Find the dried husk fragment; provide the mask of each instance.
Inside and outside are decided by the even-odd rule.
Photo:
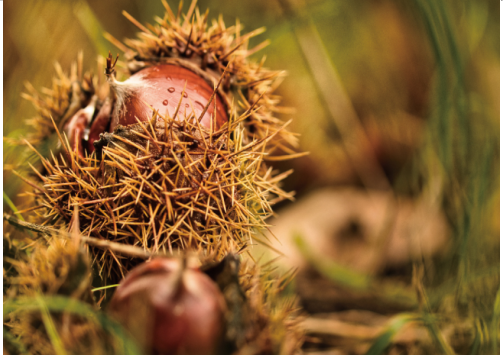
[[[53,237],[47,237],[48,241],[41,239],[34,244],[29,255],[21,260],[11,260],[10,263],[16,268],[17,274],[9,279],[11,290],[9,295],[10,299],[4,301],[4,308],[10,304],[19,304],[19,307],[4,317],[4,325],[8,330],[8,334],[15,337],[18,345],[31,354],[77,353],[81,354],[114,353],[117,347],[114,343],[111,335],[107,334],[97,322],[78,314],[63,311],[59,313],[48,308],[45,302],[64,297],[83,305],[91,311],[95,311],[96,307],[91,290],[92,275],[89,257],[79,243],[65,239]],[[10,353],[19,353],[14,345],[7,343]],[[29,304],[37,304],[37,308],[28,308]]]

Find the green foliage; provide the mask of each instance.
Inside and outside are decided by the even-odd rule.
[[[476,96],[477,88],[474,79],[476,55],[474,50],[484,40],[484,31],[488,25],[488,13],[489,3],[485,2],[417,0],[413,2],[404,2],[400,5],[414,16],[425,35],[433,55],[435,67],[426,137],[421,148],[415,155],[409,166],[397,183],[411,186],[406,191],[418,192],[422,195],[434,194],[441,203],[452,229],[453,247],[445,258],[435,260],[434,273],[427,274],[428,278],[424,281],[427,297],[431,302],[431,310],[423,309],[420,319],[427,328],[441,353],[452,354],[455,350],[443,339],[440,329],[444,324],[464,320],[473,321],[473,337],[471,353],[498,353],[499,342],[499,312],[493,311],[493,306],[499,305],[499,241],[491,233],[487,226],[487,215],[494,215],[487,207],[497,188],[499,160],[497,156],[499,139],[496,122],[484,108],[483,99]],[[371,279],[332,262],[328,262],[314,255],[304,241],[298,235],[294,240],[302,254],[318,271],[338,284],[357,291],[368,289],[374,284]],[[369,353],[384,353],[389,346],[393,337],[409,319],[410,315],[397,315],[387,330],[376,340]],[[326,61],[340,61],[344,55],[329,57],[325,52]]]
[[[455,283],[449,291],[445,291],[444,297],[456,295],[457,310],[461,317],[473,317],[480,326],[482,321],[484,326],[489,325],[492,302],[499,287],[499,255],[494,251],[499,244],[491,241],[485,223],[484,209],[496,185],[496,177],[498,138],[488,117],[477,115],[471,107],[470,95],[471,91],[469,79],[471,55],[467,46],[459,46],[470,30],[456,26],[454,16],[459,8],[450,2],[416,1],[416,6],[423,22],[435,56],[437,65],[436,85],[432,102],[433,111],[430,117],[427,144],[432,147],[427,153],[437,155],[442,179],[442,196],[444,208],[453,229],[454,246],[449,259],[439,264],[440,272],[430,284],[436,286],[445,286],[446,279],[454,279]],[[430,173],[430,178],[434,175],[431,169],[436,159],[425,158],[422,170]],[[474,346],[490,342],[486,339],[481,339],[480,328],[476,328],[477,333]],[[468,2],[462,2],[460,6],[468,6]],[[485,271],[485,276],[481,278],[480,273]]]
[[[3,199],[4,201],[18,218],[23,221],[25,220],[21,214],[17,212],[18,210],[17,208],[9,197],[4,190],[3,195]]]

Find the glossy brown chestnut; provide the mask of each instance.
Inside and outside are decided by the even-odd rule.
[[[144,348],[146,353],[165,354],[212,354],[217,353],[223,338],[224,326],[225,300],[217,285],[205,274],[194,268],[184,268],[179,259],[159,258],[143,264],[132,270],[121,283],[117,289],[109,306],[110,313],[126,327]]]
[[[177,116],[181,120],[189,117],[193,110],[198,119],[212,96],[213,89],[205,80],[195,73],[185,68],[169,64],[153,65],[139,71],[123,82],[119,82],[114,79],[109,81],[117,96],[110,128],[111,133],[118,124],[125,126],[137,123],[135,117],[142,121],[148,121],[152,115],[152,109],[158,110],[161,115],[168,113],[173,118],[181,98],[181,104]],[[202,118],[200,122],[203,127],[210,128],[215,109],[215,101],[217,106],[215,122],[216,126],[215,130],[222,126],[228,119],[226,108],[220,96],[217,94]],[[182,97],[184,86],[185,91]]]

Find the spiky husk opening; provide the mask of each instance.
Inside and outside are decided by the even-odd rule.
[[[166,12],[163,18],[156,18],[156,24],[144,26],[124,12],[125,16],[141,30],[137,39],[126,39],[124,45],[108,33],[107,38],[125,53],[127,67],[131,74],[147,66],[159,63],[171,63],[189,68],[209,81],[214,83],[226,72],[220,94],[229,103],[233,100],[238,104],[240,113],[248,111],[250,107],[257,105],[257,110],[244,121],[246,142],[252,142],[255,138],[262,139],[281,128],[275,140],[267,143],[264,150],[269,154],[277,150],[281,153],[295,154],[294,148],[298,145],[296,135],[283,128],[284,122],[276,117],[276,113],[291,113],[289,109],[279,106],[280,96],[273,94],[285,75],[285,71],[272,71],[264,68],[265,57],[259,62],[252,61],[249,57],[268,45],[269,41],[265,41],[253,48],[248,49],[249,39],[264,32],[263,28],[241,35],[242,25],[237,21],[235,26],[227,27],[221,16],[209,24],[208,11],[202,15],[194,0],[186,14],[181,16],[181,3],[176,16],[167,3],[163,1]]]
[[[31,144],[37,146],[50,137],[55,133],[55,127],[53,121],[61,131],[66,122],[79,110],[87,106],[93,97],[97,97],[100,105],[108,95],[109,89],[105,76],[101,75],[96,75],[91,71],[83,72],[83,54],[79,53],[77,61],[73,63],[69,74],[64,72],[58,62],[55,66],[57,76],[53,78],[52,88],[44,88],[39,92],[29,83],[26,84],[27,93],[23,93],[22,97],[30,101],[34,106],[38,114],[30,119],[26,120],[27,125],[32,128],[29,132],[26,138]],[[97,64],[98,73],[102,73],[104,66],[104,59],[100,58]]]

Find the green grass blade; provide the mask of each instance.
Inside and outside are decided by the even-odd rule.
[[[481,348],[482,340],[483,333],[481,327],[481,322],[477,321],[474,329],[475,333],[474,340],[471,347],[470,352],[471,355],[479,354]]]
[[[319,272],[327,278],[334,282],[347,288],[355,290],[361,293],[366,293],[386,301],[395,303],[407,309],[412,309],[417,307],[417,297],[413,290],[389,281],[378,281],[373,279],[369,276],[358,272],[325,258],[316,255],[305,241],[300,235],[296,234],[293,240],[302,256]]]
[[[301,253],[317,270],[328,278],[342,285],[355,289],[363,290],[370,288],[370,284],[371,280],[368,276],[364,275],[342,266],[334,262],[323,259],[313,253],[311,249],[302,237],[298,234],[292,239]]]
[[[3,199],[4,201],[18,218],[23,221],[25,221],[25,220],[21,214],[16,212],[19,210],[17,208],[13,202],[6,193],[7,192],[3,191]]]
[[[100,287],[95,288],[91,290],[93,292],[107,289],[112,288],[119,286],[119,284],[113,284],[111,285]]]
[[[97,53],[102,56],[106,55],[110,49],[110,45],[108,43],[105,39],[103,35],[105,31],[102,25],[91,9],[86,1],[82,1],[74,8],[74,13],[76,17],[85,31],[89,38],[91,43],[94,44]]]
[[[3,193],[3,197],[4,201],[18,218],[19,219],[23,221],[25,221],[24,217],[19,213],[17,208],[13,202],[4,190]],[[27,231],[29,236],[32,238],[34,237],[32,232],[31,231]]]
[[[51,316],[43,300],[37,295],[36,299],[40,307],[42,320],[48,336],[55,351],[59,355],[66,355],[68,354],[65,349],[53,321]]]
[[[439,329],[435,320],[434,316],[428,314],[423,317],[423,320],[432,338],[436,343],[440,349],[442,354],[450,355],[454,355],[455,353],[451,346],[447,342],[444,338]]]
[[[366,353],[368,355],[380,355],[385,354],[391,343],[394,337],[403,327],[406,324],[413,321],[417,321],[421,319],[419,315],[405,313],[394,316],[388,324],[388,326],[384,332],[380,334],[374,342]]]
[[[500,291],[498,290],[494,305],[492,322],[491,323],[491,329],[490,334],[492,349],[492,353],[499,354],[500,350],[498,344],[500,340]]]

